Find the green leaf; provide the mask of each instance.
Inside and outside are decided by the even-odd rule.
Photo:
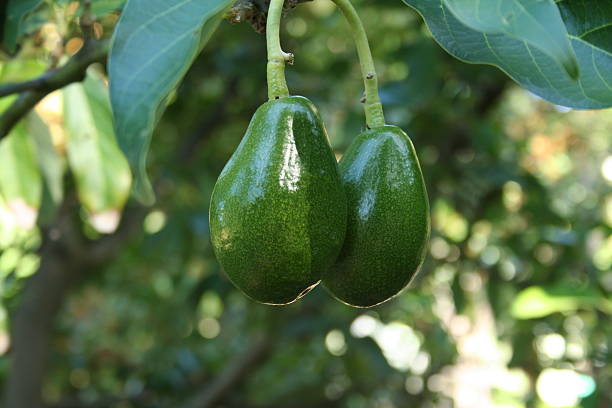
[[[462,23],[471,28],[488,34],[502,33],[512,38],[525,42],[538,48],[559,63],[574,80],[578,77],[578,67],[575,55],[571,46],[565,26],[558,9],[553,0],[534,1],[530,0],[493,0],[483,1],[463,0],[444,0],[445,4]]]
[[[75,177],[79,198],[85,208],[90,215],[90,221],[98,232],[109,233],[115,230],[119,223],[121,211],[128,198],[131,184],[131,173],[126,159],[117,145],[113,129],[110,105],[106,88],[102,80],[90,70],[85,80],[81,83],[75,83],[63,89],[65,127],[67,132],[67,149],[69,165]]]
[[[126,0],[91,0],[91,11],[94,17],[101,17],[118,10],[122,8]],[[55,0],[55,3],[64,7],[68,6],[76,0]],[[85,0],[78,0],[80,3],[79,7],[76,12],[76,16],[81,16],[84,9]]]
[[[4,29],[4,43],[7,49],[11,52],[15,52],[16,45],[22,29],[22,25],[27,15],[39,6],[42,2],[42,0],[8,0],[6,19]]]
[[[612,302],[605,298],[594,288],[589,287],[583,288],[579,288],[568,285],[559,285],[552,287],[532,286],[520,292],[516,297],[512,305],[511,310],[512,316],[518,319],[528,319],[544,317],[553,313],[574,311],[580,309],[588,309],[599,308],[608,312],[612,312]]]
[[[612,107],[612,38],[610,25],[612,21],[612,2],[602,2],[595,0],[586,0],[578,2],[558,1],[557,6],[578,64],[578,80],[573,80],[555,58],[551,57],[551,48],[547,46],[548,53],[543,51],[544,45],[535,46],[533,40],[538,29],[534,26],[517,28],[510,33],[507,29],[502,32],[489,32],[493,25],[490,20],[474,18],[475,11],[462,16],[468,23],[456,17],[448,6],[452,0],[402,0],[413,7],[422,15],[430,30],[441,46],[454,56],[467,62],[496,65],[526,89],[553,103],[578,109],[591,109]],[[546,27],[557,39],[560,31],[557,19],[546,19]],[[514,19],[516,24],[525,19],[518,17]],[[465,1],[453,0],[457,4]],[[556,55],[561,55],[557,50]]]
[[[125,0],[92,0],[92,12],[94,16],[103,16],[107,14],[117,10],[121,8],[125,2]]]
[[[117,138],[135,173],[134,193],[142,201],[150,204],[155,199],[146,172],[146,159],[153,131],[158,119],[165,109],[167,97],[177,86],[208,38],[217,27],[226,9],[233,4],[234,0],[128,0],[114,34],[109,60],[110,90]]]
[[[32,112],[28,116],[26,120],[26,124],[28,132],[36,148],[36,155],[38,166],[45,181],[45,185],[54,204],[59,205],[63,199],[63,178],[66,168],[66,164],[64,159],[58,152],[53,144],[51,135],[46,125],[36,113]]]
[[[46,72],[47,66],[44,62],[37,58],[25,57],[27,58],[15,58],[0,64],[0,83],[18,82],[28,80],[36,77]]]
[[[23,121],[13,128],[10,134],[0,142],[0,191],[17,224],[24,228],[29,229],[34,228],[41,201],[42,191],[42,180],[37,165],[34,145],[28,136],[28,132]]]

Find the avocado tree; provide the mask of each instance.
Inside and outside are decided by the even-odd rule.
[[[356,14],[345,13],[347,0],[291,0],[271,2],[283,24],[270,25],[268,0],[8,0],[1,8],[0,113],[0,370],[5,407],[378,407],[605,406],[612,404],[609,362],[612,248],[611,182],[612,86],[612,3],[593,0],[499,0],[484,2],[460,0],[354,0]],[[378,240],[403,245],[402,214],[421,211],[423,223],[406,248],[420,247],[410,259],[414,271],[425,261],[412,287],[383,305],[367,310],[351,309],[315,286],[320,276],[299,283],[311,292],[298,302],[282,308],[256,304],[234,288],[216,261],[225,228],[243,220],[240,212],[230,221],[208,216],[209,206],[220,215],[225,200],[211,197],[216,180],[240,142],[257,107],[266,101],[266,78],[276,96],[305,95],[315,104],[296,99],[295,105],[323,118],[316,151],[327,149],[326,132],[337,159],[347,153],[339,170],[357,173],[368,163],[369,188],[354,187],[354,202],[361,204],[379,176],[411,175],[422,169],[423,190],[385,201],[394,222],[374,225]],[[414,275],[367,276],[378,266],[376,240],[355,235],[358,244],[342,256],[364,267],[352,276],[344,263],[323,281],[334,297],[353,305],[370,306],[393,297]],[[337,198],[309,202],[308,251],[324,251],[329,239],[338,255],[342,242],[330,232],[343,208]],[[240,164],[274,159],[251,147],[226,175],[225,193],[245,183]],[[260,242],[283,242],[274,233],[245,238],[255,249],[239,258],[278,261],[279,254],[258,252]],[[301,175],[313,180],[310,191],[335,189],[313,169],[334,168],[333,154],[319,162]],[[257,223],[258,234],[283,216],[299,224],[298,200]],[[252,263],[231,267],[219,256],[232,281],[251,286]],[[306,293],[300,285],[289,296],[274,290],[262,299],[268,303],[286,303]],[[378,147],[373,151],[368,138],[387,122],[397,126]],[[257,143],[262,143],[278,112],[268,109],[262,116]],[[410,149],[388,150],[404,144],[408,133],[420,158],[420,168]],[[373,288],[350,286],[345,283],[364,277]],[[385,251],[384,262],[402,258],[400,250]],[[279,247],[288,262],[301,262],[295,254]],[[295,116],[304,126],[321,120]],[[280,33],[285,51],[274,47]],[[244,212],[248,197],[235,203]],[[304,143],[298,136],[283,145]],[[245,190],[258,184],[247,178]],[[270,77],[269,60],[278,72]],[[407,205],[420,198],[424,206]]]

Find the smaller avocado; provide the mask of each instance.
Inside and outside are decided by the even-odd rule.
[[[372,307],[391,299],[407,286],[416,275],[424,261],[430,232],[429,205],[425,184],[413,144],[407,135],[398,127],[386,125],[363,132],[351,144],[339,163],[340,172],[348,203],[347,233],[342,250],[333,267],[323,275],[322,283],[335,298],[348,305],[358,307]]]
[[[329,144],[325,128],[313,104],[304,97],[292,96],[270,101],[259,107],[253,117],[242,141],[223,170],[213,190],[210,209],[211,238],[216,256],[231,281],[247,296],[262,303],[277,305],[288,304],[302,297],[319,283],[322,272],[330,268],[340,251],[346,230],[346,200],[340,179],[337,162]]]

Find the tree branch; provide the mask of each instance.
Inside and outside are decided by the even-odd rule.
[[[71,83],[80,81],[84,78],[86,70],[92,63],[104,61],[108,55],[109,40],[100,40],[87,42],[66,64],[59,68],[50,71],[35,79],[19,83],[10,83],[0,87],[0,97],[20,92],[19,96],[0,117],[0,140],[6,136],[10,131],[34,106],[48,94]]]
[[[217,377],[213,383],[199,394],[192,398],[185,406],[185,408],[212,408],[216,406],[226,394],[237,386],[253,370],[258,367],[261,362],[267,358],[272,348],[274,341],[271,337],[266,336],[254,342],[253,345],[242,354],[236,357],[221,374]]]
[[[263,34],[265,33],[266,25],[266,19],[270,2],[270,0],[239,0],[233,7],[228,10],[225,17],[230,23],[237,23],[246,22],[250,24],[256,32]],[[286,0],[282,8],[286,11],[295,8],[300,3],[309,2],[313,0]]]
[[[52,70],[36,78],[22,82],[10,83],[0,86],[0,97],[4,97],[13,94],[24,92],[30,90],[36,90],[44,87],[49,75],[55,72]]]

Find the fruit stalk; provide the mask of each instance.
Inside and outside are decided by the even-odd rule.
[[[331,0],[336,4],[346,18],[352,32],[356,46],[363,78],[365,90],[365,98],[364,109],[366,117],[366,123],[370,129],[381,127],[385,125],[384,114],[378,91],[378,81],[374,63],[364,26],[355,9],[349,0]]]
[[[266,27],[266,37],[268,58],[267,67],[268,93],[270,101],[271,100],[289,96],[289,92],[285,77],[285,61],[292,61],[293,55],[283,52],[280,42],[280,24],[284,0],[271,0],[268,12]]]

